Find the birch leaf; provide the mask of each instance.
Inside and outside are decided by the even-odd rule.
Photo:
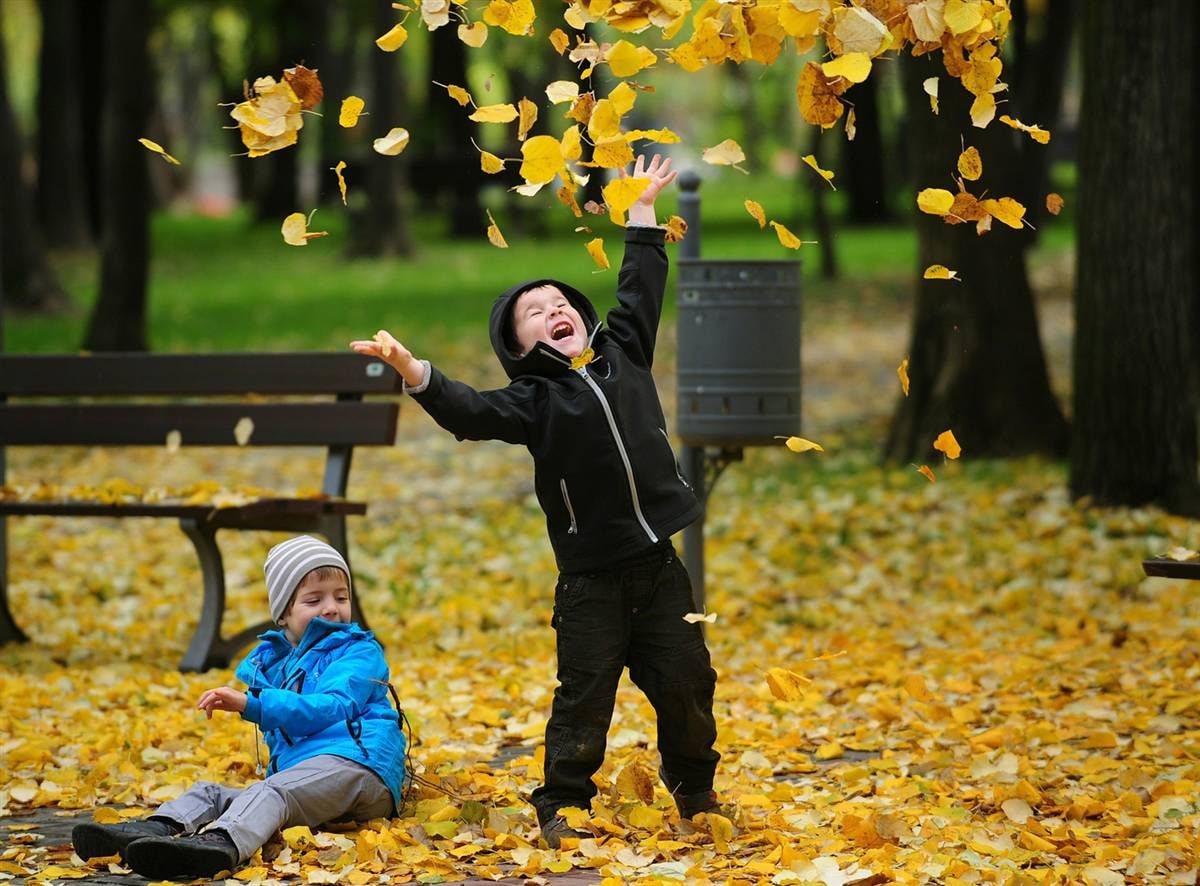
[[[375,40],[375,44],[382,50],[386,52],[393,52],[403,46],[408,37],[407,29],[401,24],[397,24],[388,31]]]
[[[897,368],[897,373],[903,392],[906,397],[909,395],[910,385],[910,381],[908,373],[909,358],[905,356]]]
[[[470,25],[464,24],[460,24],[457,29],[457,34],[460,41],[464,44],[473,48],[480,48],[486,43],[489,33],[489,29],[486,23],[481,21],[477,21]]]
[[[814,450],[823,452],[824,450],[821,445],[813,441],[797,436],[784,437],[777,437],[777,439],[784,439],[786,447],[790,450],[797,453]]]
[[[587,251],[597,266],[601,270],[609,270],[610,264],[603,247],[603,242],[601,238],[595,238],[586,244]]]
[[[917,468],[917,471],[928,479],[931,484],[936,482],[936,478],[934,472],[926,465],[922,465]]]
[[[359,118],[362,114],[365,107],[365,103],[363,99],[353,95],[344,99],[341,105],[338,122],[341,127],[346,128],[353,128],[357,123]]]
[[[1061,195],[1055,192],[1047,193],[1045,204],[1048,212],[1052,215],[1057,216],[1061,211],[1064,205],[1064,201]]]
[[[507,249],[508,245],[493,217],[491,211],[487,210],[489,225],[487,229],[487,237],[490,243],[498,248]]]
[[[957,163],[958,170],[964,179],[972,181],[978,180],[982,174],[982,160],[977,147],[972,146],[965,149],[959,156]]]
[[[933,445],[934,449],[943,452],[949,459],[958,459],[961,453],[961,448],[952,431],[948,429],[939,434]]]
[[[523,96],[518,103],[518,114],[519,118],[518,129],[518,141],[524,141],[529,130],[536,121],[538,114],[537,106],[532,102]]]
[[[139,138],[138,142],[151,151],[158,154],[167,162],[173,165],[181,165],[177,159],[168,153],[157,143],[145,138]]]
[[[341,198],[343,205],[347,205],[347,185],[342,171],[348,167],[345,161],[339,161],[333,169],[336,175]]]
[[[925,269],[923,273],[923,279],[946,280],[951,280],[962,281],[957,275],[957,272],[939,264],[932,264]]]
[[[510,103],[502,103],[478,107],[469,117],[471,121],[482,123],[509,123],[518,118],[519,114],[515,106]]]
[[[868,78],[872,65],[871,58],[864,52],[849,52],[821,65],[821,69],[824,75],[830,79],[842,77],[855,84],[863,82]]]
[[[765,229],[767,221],[764,209],[761,205],[755,201],[747,198],[744,202],[744,206],[748,213],[758,222],[760,229]]]
[[[397,127],[392,129],[384,137],[373,140],[373,148],[377,153],[387,156],[396,156],[403,152],[408,145],[410,136],[406,129]]]
[[[711,612],[709,613],[688,613],[682,616],[683,620],[689,624],[693,624],[703,622],[713,624],[717,621],[717,612]]]
[[[307,217],[302,213],[297,212],[287,215],[280,229],[286,244],[295,246],[306,246],[308,241],[315,238],[328,236],[328,232],[310,232],[306,229],[312,216]]]
[[[734,165],[744,162],[745,156],[743,151],[736,141],[727,139],[714,146],[703,150],[702,155],[703,161],[714,165]]]
[[[254,422],[249,416],[244,416],[239,419],[234,428],[234,437],[238,446],[244,446],[248,444],[254,432]]]
[[[802,157],[803,162],[815,171],[836,191],[836,186],[834,186],[832,180],[834,176],[834,172],[820,168],[814,154],[809,154]]]
[[[923,212],[943,216],[950,211],[955,199],[954,195],[949,190],[934,188],[925,188],[917,194],[917,206]]]
[[[579,84],[573,81],[559,80],[546,85],[545,92],[552,104],[559,104],[568,101],[574,102],[579,96]]]

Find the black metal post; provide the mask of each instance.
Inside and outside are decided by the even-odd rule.
[[[678,203],[680,215],[689,227],[679,249],[680,258],[695,259],[700,257],[701,226],[699,189],[701,182],[700,176],[693,170],[683,170],[678,177],[680,191]],[[683,530],[683,561],[691,579],[694,605],[697,612],[703,612],[705,607],[703,533],[705,520],[703,510],[701,516]],[[704,447],[695,447],[685,444],[681,453],[682,468],[702,506],[705,504],[706,494],[704,488]]]

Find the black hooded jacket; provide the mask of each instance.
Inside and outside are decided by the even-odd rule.
[[[441,426],[463,440],[498,439],[527,446],[535,462],[535,488],[560,572],[595,571],[637,554],[666,539],[699,517],[702,508],[680,471],[670,443],[651,368],[668,269],[662,228],[629,227],[617,291],[618,305],[608,313],[606,327],[587,298],[568,284],[546,279],[525,282],[504,292],[492,306],[490,340],[512,383],[500,390],[478,391],[430,367],[426,389],[411,394]],[[594,360],[578,369],[571,369],[571,360],[543,341],[522,357],[509,347],[512,306],[522,292],[548,283],[558,287],[587,324]]]

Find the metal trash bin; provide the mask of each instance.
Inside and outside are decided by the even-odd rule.
[[[678,262],[677,430],[685,445],[735,447],[778,444],[774,437],[799,434],[801,425],[800,344],[801,325],[800,266],[799,260],[712,260],[684,258]]]

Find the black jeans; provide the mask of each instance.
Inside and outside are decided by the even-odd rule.
[[[591,779],[603,762],[618,682],[625,666],[656,711],[659,750],[668,787],[683,795],[710,791],[719,754],[712,748],[717,736],[712,704],[716,678],[699,624],[687,624],[682,617],[694,609],[689,576],[669,543],[607,571],[561,575],[556,587],[553,623],[557,636],[558,680],[545,739],[545,782],[531,797],[540,822],[547,822],[560,807],[575,806],[586,809],[597,790]]]

